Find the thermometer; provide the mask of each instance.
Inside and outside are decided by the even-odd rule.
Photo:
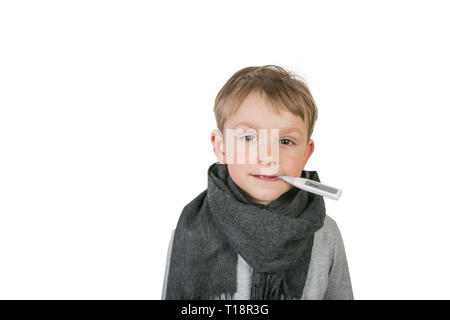
[[[291,184],[300,189],[316,194],[333,199],[333,200],[337,200],[341,197],[342,190],[326,185],[316,181],[304,178],[299,177],[283,176],[277,176],[281,179],[287,183]]]

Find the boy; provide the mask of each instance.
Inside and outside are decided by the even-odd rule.
[[[208,168],[208,187],[183,208],[176,228],[172,234],[167,259],[162,299],[258,299],[354,299],[343,241],[337,225],[325,212],[325,204],[322,197],[294,187],[277,178],[281,175],[305,177],[320,182],[317,172],[302,170],[314,150],[314,142],[310,139],[317,119],[317,108],[308,88],[304,83],[280,67],[269,65],[258,67],[247,67],[235,73],[227,82],[217,95],[214,108],[218,130],[213,130],[211,136],[213,149],[218,161]],[[242,148],[235,151],[234,145],[235,137]],[[271,142],[264,150],[267,135]]]

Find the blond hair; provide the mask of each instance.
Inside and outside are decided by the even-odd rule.
[[[272,65],[266,65],[264,66],[255,66],[243,68],[235,73],[224,85],[216,97],[214,105],[214,111],[218,129],[223,133],[224,125],[225,121],[237,112],[242,102],[250,93],[257,92],[266,96],[272,105],[274,113],[280,114],[280,110],[287,110],[295,115],[299,115],[306,124],[308,129],[306,143],[309,141],[313,132],[315,123],[318,117],[318,111],[314,100],[305,82],[292,73],[278,66]]]

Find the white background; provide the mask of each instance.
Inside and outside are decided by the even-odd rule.
[[[169,239],[183,207],[206,188],[206,170],[215,160],[209,135],[216,126],[213,110],[215,96],[230,76],[242,67],[269,64],[277,64],[305,78],[317,103],[320,114],[312,137],[317,148],[304,169],[317,170],[322,182],[344,189],[340,201],[326,200],[327,212],[338,224],[344,240],[356,299],[449,299],[450,276],[449,187],[449,125],[450,23],[445,1],[188,1],[5,1],[0,3],[0,299],[160,299]]]

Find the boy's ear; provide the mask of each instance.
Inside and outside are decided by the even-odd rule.
[[[213,146],[213,150],[215,154],[217,159],[221,164],[225,164],[224,142],[223,136],[219,129],[214,129],[211,133],[211,141]]]
[[[314,141],[311,139],[310,139],[306,147],[304,157],[304,166],[305,166],[310,157],[314,151],[315,147]]]

